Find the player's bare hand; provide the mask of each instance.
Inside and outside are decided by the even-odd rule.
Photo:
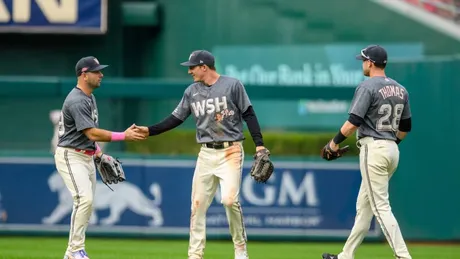
[[[149,137],[149,131],[148,127],[144,126],[138,126],[136,125],[134,129],[136,131],[144,135],[146,138]]]
[[[334,143],[335,142],[331,141],[329,143],[330,148],[334,151],[337,151],[339,149],[339,145]]]
[[[148,137],[144,134],[142,133],[137,130],[135,124],[134,124],[129,127],[129,128],[125,130],[125,140],[130,141],[137,141],[144,140]]]
[[[257,146],[256,148],[256,152],[260,151],[261,150],[265,149],[265,147],[263,146]]]

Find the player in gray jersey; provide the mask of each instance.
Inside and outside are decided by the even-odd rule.
[[[96,171],[93,156],[102,156],[102,152],[96,142],[141,140],[146,138],[136,131],[133,125],[124,132],[112,132],[98,128],[98,110],[93,91],[100,86],[103,75],[101,70],[108,65],[101,65],[95,57],[90,56],[80,59],[76,65],[76,74],[78,78],[77,86],[70,91],[63,104],[58,127],[58,142],[54,157],[57,169],[63,180],[73,197],[73,209],[71,217],[68,246],[63,259],[89,259],[85,249],[85,234],[92,211],[92,206],[96,185]]]
[[[411,259],[410,255],[400,230],[398,223],[393,214],[389,202],[389,181],[396,170],[399,162],[399,152],[398,145],[411,129],[411,113],[409,101],[409,95],[406,89],[396,81],[386,76],[384,69],[387,63],[387,52],[381,46],[371,45],[361,51],[357,58],[363,61],[362,65],[364,75],[371,78],[362,82],[356,89],[349,112],[350,117],[344,124],[334,139],[329,142],[331,149],[336,151],[344,140],[358,130],[358,140],[357,145],[360,149],[360,166],[362,181],[357,198],[355,223],[341,253],[337,255],[327,253],[323,254],[323,259],[353,259],[357,248],[361,244],[369,229],[373,216],[375,216],[396,258]]]
[[[189,67],[188,73],[193,77],[194,81],[185,91],[181,101],[171,115],[158,124],[148,127],[138,127],[147,136],[157,135],[178,126],[191,115],[196,123],[196,140],[201,146],[193,179],[191,202],[190,243],[188,253],[188,259],[203,259],[206,239],[206,212],[212,200],[220,183],[222,202],[225,208],[235,250],[235,259],[248,259],[246,244],[246,236],[239,196],[244,154],[242,143],[244,139],[243,132],[243,120],[246,121],[257,151],[265,149],[257,118],[251,103],[243,85],[239,80],[226,76],[220,75],[215,71],[213,54],[204,50],[198,50],[191,53],[187,61],[180,64]]]

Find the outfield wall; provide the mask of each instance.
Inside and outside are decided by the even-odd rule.
[[[356,198],[361,179],[357,164],[353,162],[334,163],[290,161],[275,161],[276,171],[268,184],[256,184],[248,174],[251,161],[246,161],[243,172],[241,200],[249,239],[342,239],[347,236],[354,220]],[[125,159],[123,164],[129,181],[113,186],[114,192],[110,190],[98,179],[95,201],[95,212],[91,220],[88,234],[124,236],[165,237],[173,237],[188,238],[189,228],[191,184],[195,161],[191,159],[172,160],[168,159]],[[8,212],[9,217],[6,224],[0,224],[0,231],[4,234],[67,234],[71,212],[72,198],[55,169],[53,161],[51,157],[0,157],[0,189],[3,199],[3,206]],[[228,226],[218,190],[207,214],[207,231],[210,238],[228,238]],[[380,229],[373,222],[369,237],[380,238]]]

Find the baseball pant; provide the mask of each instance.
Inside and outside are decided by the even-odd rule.
[[[220,183],[222,202],[225,208],[231,236],[236,249],[245,250],[247,241],[243,219],[242,210],[239,201],[239,195],[242,173],[242,167],[244,159],[244,154],[241,142],[236,142],[231,146],[224,149],[215,149],[202,147],[199,153],[193,179],[191,202],[190,237],[188,255],[189,259],[199,259],[203,258],[206,239],[206,213],[215,195],[217,187]]]
[[[73,209],[72,211],[67,252],[75,252],[85,248],[85,234],[92,212],[92,208],[96,185],[96,171],[93,157],[76,151],[74,149],[68,148],[57,147],[55,154],[55,159],[56,167],[64,182],[73,197]]]
[[[410,255],[402,235],[397,221],[392,212],[389,202],[389,181],[396,170],[399,162],[399,150],[397,145],[394,141],[384,140],[375,140],[369,137],[365,137],[358,141],[358,145],[360,148],[360,168],[362,180],[357,199],[355,223],[341,253],[339,255],[339,259],[354,259],[355,254],[357,247],[361,244],[369,229],[373,216],[375,216],[396,258],[407,259],[411,259]]]

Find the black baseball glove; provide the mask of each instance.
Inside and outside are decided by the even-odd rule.
[[[348,145],[338,149],[337,151],[333,151],[330,147],[330,142],[328,142],[321,150],[321,157],[324,159],[329,161],[334,160],[343,156],[343,154],[349,151],[349,147]]]
[[[261,183],[266,183],[269,179],[273,173],[274,169],[273,163],[271,162],[269,157],[270,153],[268,149],[264,149],[257,151],[255,155],[254,156],[254,161],[250,171],[251,176],[256,182]]]
[[[109,155],[103,154],[102,153],[101,157],[95,157],[94,160],[97,168],[104,184],[117,184],[118,182],[122,182],[126,180],[124,171],[122,167],[121,162],[117,159],[116,159]]]

